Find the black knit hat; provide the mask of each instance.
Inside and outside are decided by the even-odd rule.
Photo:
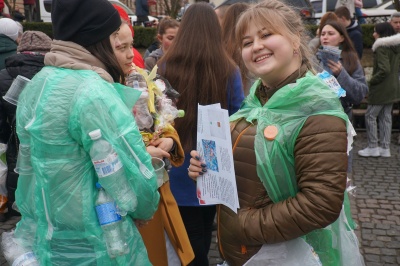
[[[121,19],[117,10],[106,0],[53,0],[51,16],[52,20],[54,39],[74,42],[83,46],[86,47],[101,41],[109,36],[121,26]]]

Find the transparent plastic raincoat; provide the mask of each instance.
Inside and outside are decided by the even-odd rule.
[[[47,66],[36,75],[20,96],[17,111],[17,131],[21,142],[17,167],[20,177],[16,194],[16,203],[22,215],[21,221],[17,225],[14,236],[17,241],[34,251],[41,265],[150,265],[143,241],[132,219],[150,219],[157,208],[159,200],[156,179],[150,157],[146,150],[139,132],[130,111],[140,93],[130,88],[117,84],[110,84],[93,71],[87,70],[75,70]],[[89,151],[93,142],[87,133],[100,128],[104,139],[111,143],[121,160],[131,189],[136,193],[138,203],[135,209],[124,210],[129,213],[122,219],[123,229],[130,251],[127,255],[109,259],[102,231],[95,212],[95,201],[97,194],[95,184],[98,179],[89,155]],[[105,176],[98,181],[113,197],[117,204],[121,195],[114,189],[119,180],[108,180]],[[124,136],[133,151],[151,172],[153,176],[149,178],[143,176],[134,157],[121,136]]]

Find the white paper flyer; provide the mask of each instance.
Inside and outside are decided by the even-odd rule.
[[[233,160],[231,137],[230,132],[228,111],[222,108],[218,104],[204,106],[198,105],[197,149],[200,155],[202,162],[207,165],[207,172],[202,176],[197,179],[197,196],[201,205],[218,204],[222,204],[228,207],[236,213],[239,205]]]

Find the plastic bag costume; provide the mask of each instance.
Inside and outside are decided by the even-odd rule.
[[[305,122],[309,116],[318,115],[333,115],[346,121],[350,147],[352,140],[351,131],[352,127],[347,116],[343,111],[341,105],[334,92],[327,87],[322,80],[308,72],[304,78],[298,79],[296,83],[287,85],[278,90],[263,107],[254,92],[261,82],[255,82],[251,89],[250,94],[245,100],[240,110],[229,118],[232,122],[243,117],[249,122],[257,120],[257,134],[255,138],[254,148],[257,161],[257,172],[271,200],[276,203],[296,195],[298,191],[295,168],[294,155],[295,141]],[[304,241],[313,248],[320,258],[315,259],[307,257],[308,261],[299,262],[299,256],[295,257],[293,261],[280,261],[277,265],[301,265],[319,265],[319,260],[325,265],[335,266],[340,265],[364,265],[363,260],[359,252],[358,241],[354,233],[354,223],[351,218],[348,198],[346,194],[340,218],[326,228],[315,230],[299,239],[285,242],[281,248],[287,250],[287,254],[294,254],[304,248]],[[255,261],[245,265],[265,265],[268,260],[274,261],[274,254],[280,251],[269,252],[272,245],[265,245],[257,255],[260,259],[259,264]],[[268,126],[275,126],[279,131],[274,140],[269,140],[264,137],[264,129]]]
[[[17,130],[21,141],[17,166],[20,176],[16,197],[16,203],[23,217],[17,225],[14,236],[15,241],[33,250],[41,265],[150,265],[145,247],[138,231],[131,219],[150,219],[157,208],[159,200],[156,179],[150,157],[146,150],[135,122],[130,112],[131,107],[139,97],[140,93],[119,84],[110,84],[94,72],[86,70],[73,70],[63,68],[47,67],[37,74],[20,96],[17,112]],[[118,180],[109,180],[105,177],[100,179],[96,175],[89,153],[92,143],[88,133],[96,129],[101,129],[102,135],[113,147],[122,162],[129,186],[136,193],[138,203],[135,209],[123,210],[129,212],[123,219],[123,230],[130,250],[127,255],[109,259],[102,233],[95,211],[95,200],[97,193],[95,186],[97,181],[109,192],[118,205]],[[130,147],[140,160],[154,174],[150,179],[142,175],[134,158],[121,136],[126,139]]]

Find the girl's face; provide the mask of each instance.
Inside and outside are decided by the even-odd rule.
[[[375,27],[374,29],[373,36],[375,40],[379,38],[379,34],[377,33]]]
[[[164,34],[162,35],[158,34],[158,40],[160,41],[162,49],[164,53],[167,52],[175,37],[177,33],[178,29],[178,27],[174,27],[176,28],[168,28]]]
[[[116,35],[111,41],[114,53],[117,59],[120,66],[125,74],[128,74],[131,69],[132,65],[133,53],[132,49],[133,47],[133,40],[132,33],[128,25],[123,23],[120,28]]]
[[[275,86],[278,84],[300,67],[301,63],[297,52],[298,48],[287,38],[279,34],[271,33],[265,28],[260,30],[254,22],[251,22],[246,31],[241,41],[242,53],[242,57],[247,68],[258,77],[260,77],[264,84],[268,86]]]
[[[323,28],[320,35],[320,41],[322,45],[334,46],[338,47],[344,40],[344,38],[336,29],[329,25],[327,25],[323,27]]]

